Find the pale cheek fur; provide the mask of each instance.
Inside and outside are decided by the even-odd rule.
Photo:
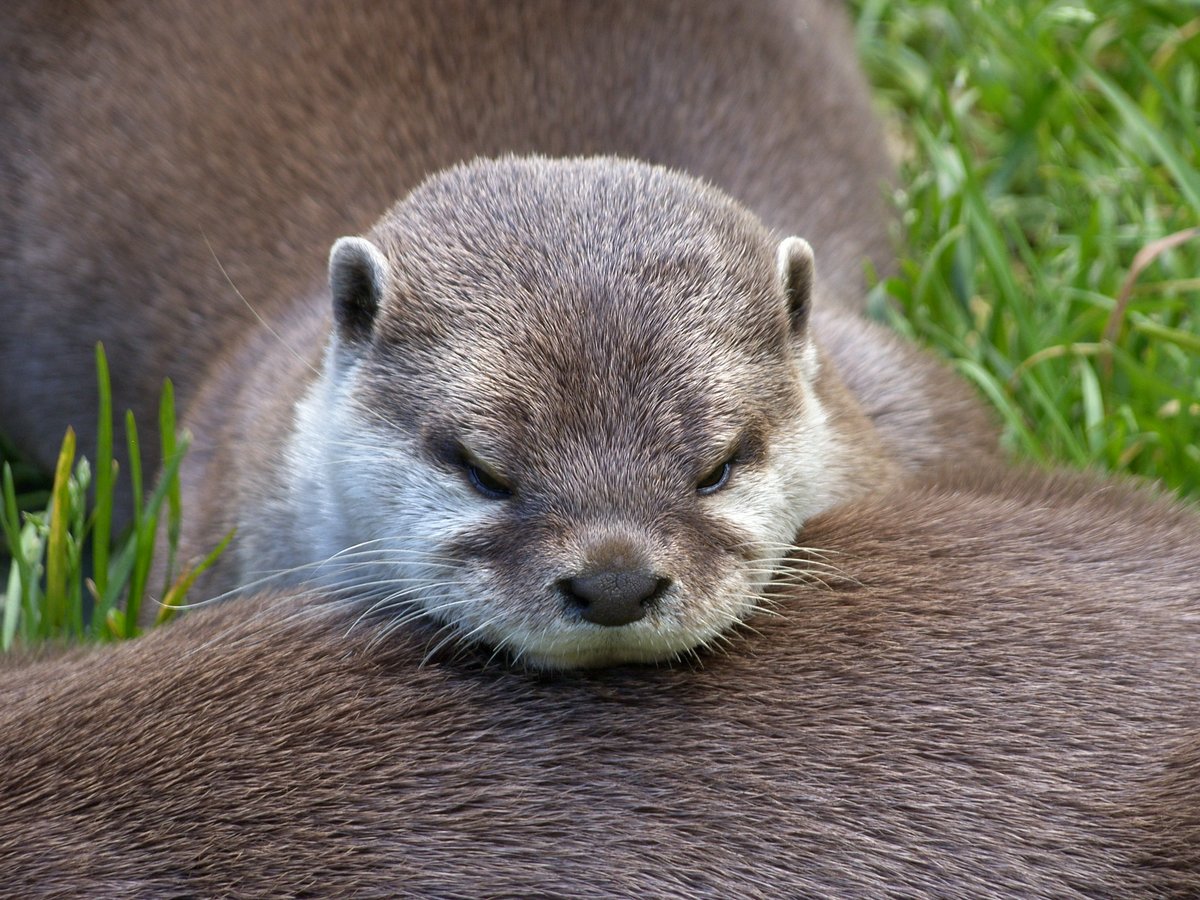
[[[713,496],[710,510],[760,545],[754,556],[759,559],[782,556],[805,521],[830,507],[838,499],[831,482],[829,461],[835,449],[835,441],[825,412],[815,395],[810,392],[804,403],[804,413],[795,422],[772,437],[768,465],[762,471],[737,473],[729,489]]]
[[[343,398],[331,407],[329,394],[341,393],[332,384],[318,384],[298,408],[296,436],[288,450],[294,481],[297,529],[309,559],[326,560],[342,557],[359,561],[355,569],[346,569],[364,577],[371,572],[364,563],[376,552],[380,565],[373,578],[392,571],[399,577],[445,580],[448,571],[438,551],[449,535],[463,528],[484,524],[488,508],[470,493],[470,488],[452,474],[423,462],[417,447],[383,422],[365,422]],[[333,565],[327,567],[334,580],[340,580]]]

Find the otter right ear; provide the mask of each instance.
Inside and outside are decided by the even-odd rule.
[[[793,333],[800,335],[806,328],[810,311],[815,268],[813,250],[807,241],[798,237],[788,237],[780,243],[777,254],[777,272],[788,303],[788,309]]]
[[[344,237],[336,241],[331,250],[329,261],[329,280],[333,301],[334,317],[339,336],[343,341],[353,344],[369,339],[390,275],[390,267],[386,258],[374,244],[360,237]]]

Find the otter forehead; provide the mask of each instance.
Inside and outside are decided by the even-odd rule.
[[[655,447],[674,434],[684,446],[696,447],[698,432],[730,431],[752,406],[764,415],[791,399],[788,316],[775,273],[775,242],[754,218],[722,194],[690,178],[660,168],[613,160],[509,160],[472,163],[433,178],[393,210],[373,234],[395,276],[392,294],[384,300],[375,349],[389,371],[408,368],[416,382],[436,372],[416,394],[465,423],[505,423],[500,434],[521,445],[534,434],[543,447],[560,438],[592,453],[615,441],[629,449],[630,437],[656,435]]]
[[[721,193],[689,177],[645,164],[608,159],[556,160],[534,158],[476,162],[445,172],[427,181],[386,216],[374,235],[395,271],[399,287],[438,315],[459,317],[477,335],[523,336],[533,332],[553,334],[565,321],[594,323],[591,333],[598,349],[613,348],[650,329],[662,337],[693,334],[706,326],[729,342],[757,346],[787,333],[773,278],[775,243],[755,218]],[[409,312],[385,302],[383,326],[408,327]]]

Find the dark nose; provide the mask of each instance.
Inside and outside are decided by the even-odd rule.
[[[643,618],[670,584],[670,580],[647,570],[611,570],[564,579],[558,584],[569,602],[578,608],[583,618],[596,624],[607,626],[619,626],[631,623]]]

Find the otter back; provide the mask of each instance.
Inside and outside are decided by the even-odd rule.
[[[4,672],[0,701],[0,882],[2,893],[291,894],[666,896],[1194,896],[1200,889],[1195,752],[1200,701],[1200,525],[1195,512],[1138,488],[1077,476],[1013,474],[991,482],[951,479],[942,486],[911,484],[820,517],[807,532],[814,554],[797,560],[797,576],[777,594],[779,616],[759,618],[746,652],[710,655],[696,669],[626,668],[547,679],[514,673],[482,657],[432,658],[425,638],[380,639],[375,627],[333,628],[275,599],[201,616],[128,645]]]

